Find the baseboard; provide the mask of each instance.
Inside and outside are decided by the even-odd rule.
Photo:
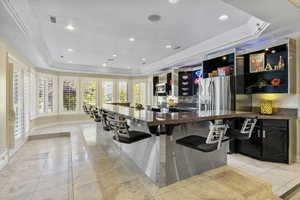
[[[45,139],[60,137],[70,137],[70,132],[61,132],[57,133],[52,133],[46,134],[36,135],[32,135],[28,136],[28,141],[36,140]]]

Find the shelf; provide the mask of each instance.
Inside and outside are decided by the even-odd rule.
[[[259,88],[260,87],[254,87],[250,89],[246,89],[245,93],[248,94],[256,94],[273,93],[287,93],[288,89],[288,84],[281,84],[283,85],[275,86],[270,85]]]

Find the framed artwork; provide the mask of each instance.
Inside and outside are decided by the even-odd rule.
[[[264,67],[265,65],[265,53],[260,53],[258,54],[250,54],[250,73],[261,72],[261,71],[265,71]]]

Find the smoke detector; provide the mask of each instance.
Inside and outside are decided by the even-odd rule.
[[[300,0],[288,0],[288,1],[297,7],[300,8]]]

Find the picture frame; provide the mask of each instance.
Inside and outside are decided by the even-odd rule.
[[[265,53],[258,53],[256,54],[250,54],[250,61],[249,65],[250,67],[249,71],[250,73],[254,73],[258,72],[265,71]]]

